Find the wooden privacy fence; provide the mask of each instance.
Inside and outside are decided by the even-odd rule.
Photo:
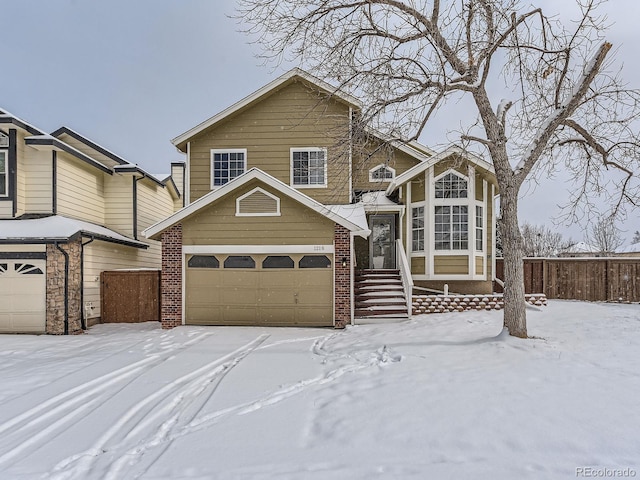
[[[544,293],[548,299],[570,299],[590,301],[605,301],[640,302],[640,259],[636,258],[528,258],[524,259],[525,293]],[[503,259],[496,259],[496,277],[506,282],[504,275]],[[496,289],[501,292],[501,288],[497,284]]]
[[[103,323],[133,323],[160,320],[160,270],[133,270],[123,271],[105,271],[101,273],[101,318]]]

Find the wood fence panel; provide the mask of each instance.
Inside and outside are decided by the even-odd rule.
[[[160,270],[136,270],[134,271],[106,271],[101,273],[101,318],[103,323],[134,323],[160,320]]]
[[[549,258],[545,259],[528,258],[524,260],[524,276],[525,290],[526,294],[543,293],[550,299],[569,299],[591,301],[607,301],[640,302],[640,259],[634,258]],[[504,279],[503,274],[504,270],[502,258],[496,260],[496,278]],[[500,287],[496,285],[496,292],[503,292]]]

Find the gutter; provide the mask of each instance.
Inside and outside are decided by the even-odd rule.
[[[87,330],[87,324],[85,316],[84,299],[84,246],[88,245],[94,241],[96,237],[91,236],[89,241],[81,244],[80,269],[80,297],[81,319],[81,326],[82,330]]]

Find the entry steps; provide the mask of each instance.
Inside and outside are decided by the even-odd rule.
[[[355,271],[354,291],[355,295],[355,318],[377,318],[382,317],[398,319],[408,318],[406,298],[399,270],[385,269],[364,269]]]

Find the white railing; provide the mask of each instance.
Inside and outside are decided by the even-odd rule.
[[[397,239],[396,242],[396,263],[400,272],[406,300],[408,318],[411,318],[412,314],[412,295],[414,283],[411,274],[410,266],[401,240]]]

